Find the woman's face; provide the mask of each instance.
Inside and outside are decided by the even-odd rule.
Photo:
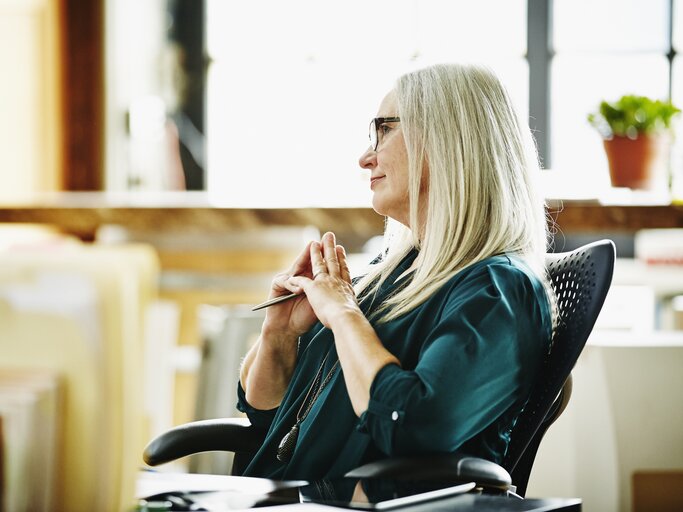
[[[379,143],[375,151],[371,146],[360,156],[359,165],[365,169],[369,169],[371,173],[370,186],[373,192],[372,203],[373,209],[379,214],[390,217],[409,227],[408,161],[407,151],[403,135],[400,122],[388,122],[377,125]],[[392,91],[384,97],[376,117],[397,117],[398,113],[395,93]]]

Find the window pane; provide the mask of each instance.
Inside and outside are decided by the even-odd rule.
[[[674,198],[678,200],[683,200],[683,114],[679,114],[675,119],[674,124],[675,133],[674,146],[671,153],[672,193]],[[683,56],[678,55],[673,62],[672,77],[672,102],[679,108],[683,109]]]
[[[516,21],[514,28],[490,27],[479,7],[466,2],[401,0],[351,0],[331,5],[312,0],[231,2],[207,0],[207,45],[213,61],[208,73],[207,114],[208,189],[213,201],[221,204],[258,206],[327,205],[370,205],[369,173],[358,168],[358,157],[368,146],[367,131],[370,118],[376,114],[379,104],[399,74],[437,62],[458,60],[466,48],[481,44],[482,55],[475,60],[489,64],[503,79],[523,116],[528,112],[528,68],[523,55],[525,32]],[[513,19],[512,5],[517,6],[516,20],[524,19],[526,1],[486,0],[485,4]],[[503,58],[490,52],[490,34],[475,36],[470,24],[485,30],[499,31]],[[511,47],[521,50],[512,57]]]
[[[679,108],[683,109],[683,55],[679,55],[674,60],[672,70],[672,102]],[[681,134],[682,138],[683,134]]]
[[[668,48],[668,0],[592,0],[555,0],[553,5],[554,45],[557,52],[592,50],[617,51],[642,50],[667,52]]]
[[[646,95],[656,98],[667,98],[667,61],[663,55],[639,55],[637,56],[603,57],[595,56],[591,57],[559,56],[553,62],[551,96],[553,117],[551,147],[554,169],[576,173],[583,180],[582,185],[588,184],[597,188],[607,186],[609,181],[607,165],[600,137],[596,130],[589,125],[586,119],[587,114],[595,110],[603,99],[612,101],[624,94]]]
[[[233,66],[216,64],[209,70],[208,81],[207,115],[208,188],[213,199],[223,203],[247,206],[335,205],[336,200],[366,206],[370,203],[367,174],[358,167],[357,159],[368,146],[367,131],[370,118],[374,116],[382,97],[390,89],[396,70],[388,66],[380,71],[360,66],[354,68],[338,66],[271,65],[252,69],[250,73],[236,73]],[[366,85],[358,76],[374,77]]]
[[[221,0],[207,0],[207,48],[210,55],[215,61],[234,60],[253,64],[255,58],[265,58],[264,64],[276,60],[317,62],[322,59],[343,58],[352,61],[374,62],[387,57],[400,56],[406,60],[415,54],[416,36],[412,0],[375,0],[368,2],[357,0],[335,3],[310,0],[251,0],[247,2],[237,2]],[[382,20],[370,25],[366,20]]]
[[[678,53],[683,53],[683,0],[674,0],[673,5],[673,45]]]
[[[474,3],[470,0],[449,1],[439,0],[421,0],[415,4],[418,30],[418,49],[421,54],[429,55],[441,61],[457,58],[473,59],[481,55],[493,55],[518,57],[526,53],[526,0],[480,0]]]
[[[674,46],[678,52],[673,62],[672,71],[672,101],[678,108],[683,109],[683,0],[674,0],[674,24],[673,28]],[[673,178],[673,193],[675,198],[679,200],[683,200],[683,114],[679,114],[675,119],[674,123],[675,135],[675,144],[671,155],[672,159],[671,166]]]

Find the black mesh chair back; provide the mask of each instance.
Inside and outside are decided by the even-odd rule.
[[[550,352],[546,357],[529,400],[512,431],[510,444],[503,465],[510,473],[518,495],[524,496],[532,466],[543,435],[565,406],[571,392],[571,372],[593,328],[611,284],[616,253],[613,241],[602,240],[581,247],[571,252],[546,254],[546,266],[555,292],[558,320],[554,333]]]

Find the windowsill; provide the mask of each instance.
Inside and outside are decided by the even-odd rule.
[[[663,186],[658,190],[633,190],[626,188],[611,187],[608,182],[598,183],[585,179],[585,176],[564,171],[556,170],[546,170],[541,173],[540,186],[547,200],[551,204],[574,202],[604,205],[639,206],[655,206],[668,205],[676,202],[669,191]]]
[[[646,191],[637,191],[625,188],[611,188],[603,190],[599,193],[591,194],[568,193],[560,194],[546,194],[546,200],[549,205],[554,205],[568,203],[576,203],[591,204],[609,206],[664,206],[676,203],[672,197],[668,192]]]
[[[302,201],[295,198],[284,199],[277,203],[256,200],[228,202],[203,191],[124,192],[63,192],[43,192],[19,196],[3,197],[0,193],[0,209],[49,208],[167,208],[180,209],[184,208],[253,209],[345,209],[371,209],[369,198],[361,197],[346,201],[337,200],[333,203],[323,200],[314,200]],[[561,193],[551,190],[545,196],[550,207],[579,205],[608,206],[666,206],[683,204],[683,200],[672,198],[670,194],[661,192],[638,191],[622,188],[608,188],[596,193],[580,193],[566,190]]]

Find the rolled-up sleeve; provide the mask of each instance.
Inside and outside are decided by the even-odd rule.
[[[278,408],[274,408],[269,410],[262,410],[256,409],[250,405],[246,399],[245,392],[240,382],[238,380],[237,389],[237,395],[238,399],[236,408],[246,414],[251,424],[257,429],[267,431],[270,427]]]
[[[359,419],[358,429],[369,434],[378,448],[387,455],[405,455],[434,452],[452,452],[493,422],[528,391],[522,383],[521,372],[523,359],[540,359],[544,332],[531,283],[525,274],[508,266],[488,267],[452,289],[440,310],[434,312],[434,322],[422,334],[422,348],[415,369],[404,369],[392,363],[380,369],[372,384],[368,408]]]

